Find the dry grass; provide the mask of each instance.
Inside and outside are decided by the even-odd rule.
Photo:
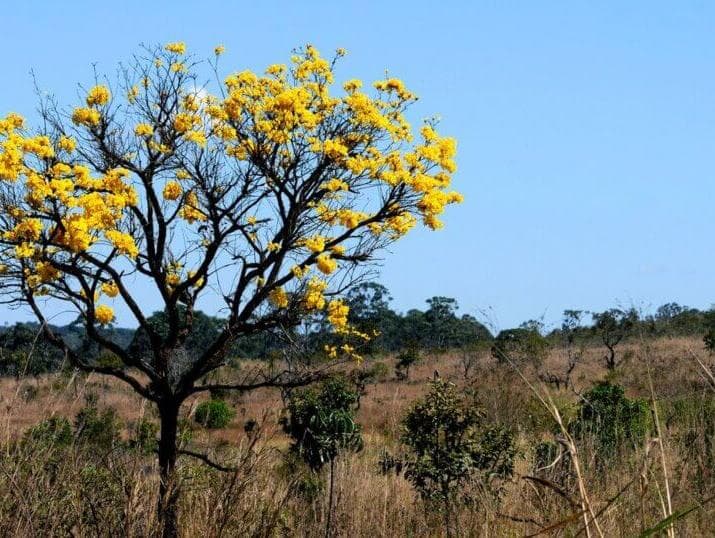
[[[575,390],[556,390],[538,383],[527,367],[523,373],[550,405],[544,406],[512,367],[498,365],[485,353],[468,379],[463,378],[458,352],[427,358],[411,370],[410,381],[387,379],[368,388],[357,417],[364,430],[365,450],[338,460],[336,530],[338,536],[441,536],[440,520],[427,511],[404,477],[380,473],[378,462],[384,450],[400,454],[400,420],[409,404],[426,392],[426,382],[436,375],[475,389],[489,419],[506,424],[515,430],[520,450],[514,479],[506,484],[498,500],[483,491],[478,480],[468,486],[476,502],[458,513],[461,536],[528,536],[550,527],[545,536],[573,536],[578,533],[608,536],[633,536],[662,520],[664,514],[704,504],[673,525],[675,536],[715,536],[714,509],[707,501],[715,491],[715,476],[712,422],[708,415],[715,394],[691,354],[702,347],[698,341],[684,338],[630,343],[620,351],[630,357],[615,374],[604,371],[601,349],[591,348],[573,374]],[[96,393],[101,406],[112,406],[126,425],[154,412],[119,381],[94,376],[70,378],[54,375],[31,380],[0,379],[1,439],[4,454],[0,464],[0,536],[149,536],[155,527],[156,476],[152,457],[125,450],[96,451],[79,445],[64,449],[17,442],[25,430],[52,414],[72,419],[83,405],[86,392]],[[318,536],[324,534],[326,495],[319,491],[312,496],[299,493],[307,475],[285,461],[287,441],[276,424],[282,404],[279,393],[267,389],[245,394],[233,401],[238,415],[228,429],[211,432],[197,429],[192,444],[241,469],[232,475],[211,470],[193,459],[182,458],[181,467],[184,480],[181,521],[184,536]],[[577,456],[583,476],[580,482],[562,461],[548,471],[535,472],[533,447],[540,441],[560,437],[552,416],[554,410],[568,418],[581,392],[605,376],[625,386],[629,396],[656,400],[662,434],[601,469],[595,464],[593,445],[580,444]],[[242,425],[251,418],[263,422],[259,441],[253,444]],[[563,350],[555,350],[546,360],[551,369],[564,363]],[[579,492],[587,492],[587,514],[581,514]],[[696,353],[704,366],[710,361],[704,353]],[[191,400],[184,410],[188,416],[196,402]],[[536,474],[554,487],[528,477]],[[30,385],[37,393],[26,399]],[[392,368],[393,358],[381,359]]]

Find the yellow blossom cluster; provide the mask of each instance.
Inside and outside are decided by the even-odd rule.
[[[205,221],[207,217],[204,212],[200,209],[199,199],[194,191],[189,191],[186,196],[184,203],[179,213],[182,218],[191,224],[197,221]]]
[[[97,320],[100,324],[105,325],[111,323],[114,319],[114,312],[112,308],[106,305],[98,305],[95,309],[95,316]]]
[[[303,301],[306,309],[311,310],[321,310],[325,308],[326,302],[323,295],[328,286],[327,282],[315,277],[308,281],[305,294]]]
[[[348,322],[349,306],[345,304],[342,299],[334,299],[328,304],[327,311],[327,316],[330,323],[338,330],[347,328]]]
[[[165,45],[165,50],[175,54],[182,55],[186,53],[186,46],[184,42],[172,42]]]
[[[128,183],[129,172],[122,168],[111,168],[98,177],[93,176],[90,169],[83,165],[64,162],[57,157],[58,152],[73,153],[77,147],[75,139],[66,135],[58,136],[54,142],[47,136],[27,136],[23,130],[23,120],[13,113],[0,121],[0,180],[13,183],[24,179],[21,189],[25,209],[7,205],[2,208],[9,221],[1,236],[5,244],[13,248],[14,256],[23,263],[23,274],[29,287],[39,294],[44,292],[39,286],[60,278],[60,272],[52,260],[64,252],[72,255],[88,251],[93,244],[103,238],[121,254],[134,259],[138,254],[138,248],[132,236],[117,229],[126,209],[139,203],[135,189]],[[91,89],[86,100],[91,107],[104,106],[110,98],[109,92],[103,85]],[[96,113],[96,108],[84,109]]]
[[[338,265],[336,261],[327,253],[323,253],[317,257],[316,263],[319,270],[323,273],[328,275],[335,271]]]
[[[119,293],[119,288],[115,282],[111,281],[102,284],[101,288],[103,293],[110,297],[116,297]]]
[[[136,136],[141,137],[152,137],[154,130],[152,125],[147,123],[140,123],[135,126],[135,131]]]
[[[269,293],[269,300],[275,307],[280,308],[286,308],[289,304],[289,299],[288,295],[285,290],[281,287],[277,287]]]
[[[172,201],[177,200],[182,194],[183,190],[180,184],[174,181],[171,181],[166,183],[163,190],[163,195],[164,199]]]

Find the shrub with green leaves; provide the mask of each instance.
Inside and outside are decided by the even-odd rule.
[[[583,395],[583,399],[576,419],[570,426],[572,433],[582,441],[590,437],[595,443],[598,455],[605,459],[617,454],[621,449],[634,447],[642,443],[650,428],[650,417],[648,403],[642,399],[630,399],[626,397],[623,387],[607,381],[602,381],[597,384],[589,391]]]
[[[512,362],[518,365],[531,364],[539,366],[544,362],[549,350],[549,341],[541,334],[537,322],[527,322],[519,328],[503,330],[498,334],[493,343],[491,349],[492,356],[501,364]]]
[[[121,426],[115,410],[110,407],[100,410],[97,406],[94,400],[88,399],[88,404],[77,413],[75,420],[75,433],[76,437],[79,441],[109,449],[119,441]]]
[[[213,399],[202,402],[197,407],[194,416],[194,420],[206,428],[213,429],[218,429],[225,428],[235,416],[235,411],[225,401],[218,399]]]
[[[159,430],[159,426],[157,423],[142,417],[134,425],[131,440],[130,438],[129,444],[131,447],[139,450],[145,453],[152,453],[156,450],[157,444],[157,437]]]
[[[325,381],[318,387],[295,391],[289,399],[286,417],[282,420],[283,430],[293,438],[292,450],[301,456],[306,463],[315,471],[320,470],[325,464],[334,460],[342,449],[358,451],[362,448],[361,428],[354,420],[354,409],[358,396],[351,383],[344,378],[336,376]]]
[[[27,431],[25,435],[25,439],[57,447],[62,447],[70,445],[73,440],[73,434],[70,421],[63,417],[53,416],[42,421]]]
[[[410,368],[418,362],[419,362],[420,356],[419,349],[414,345],[410,345],[398,354],[395,369],[396,377],[401,380],[409,379]]]
[[[462,484],[471,478],[480,478],[485,486],[492,488],[498,480],[512,476],[516,451],[512,433],[503,427],[485,423],[484,414],[471,397],[459,392],[454,384],[438,379],[431,383],[430,391],[424,398],[413,405],[404,418],[402,440],[409,448],[411,453],[405,474],[425,501],[439,501],[448,513],[449,507],[458,497]]]

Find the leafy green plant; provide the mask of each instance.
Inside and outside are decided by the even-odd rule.
[[[235,416],[235,412],[225,401],[218,399],[213,399],[202,402],[197,407],[194,416],[194,420],[206,428],[211,429],[218,429],[225,428]]]
[[[479,476],[486,487],[492,487],[495,480],[507,478],[512,475],[516,450],[511,432],[500,426],[485,423],[483,413],[472,399],[458,392],[454,384],[438,379],[433,381],[429,392],[424,398],[413,405],[404,418],[402,440],[411,450],[405,475],[429,505],[438,507],[443,511],[445,527],[448,535],[452,535],[452,510],[454,503],[458,501],[461,488],[468,479]]]
[[[156,450],[157,444],[157,438],[159,427],[157,423],[142,417],[133,427],[132,437],[129,445],[145,453],[152,453]]]
[[[420,355],[419,350],[416,345],[411,345],[398,354],[395,369],[396,377],[401,380],[409,380],[410,368],[420,360]]]
[[[116,412],[113,408],[109,407],[99,410],[95,395],[88,395],[86,399],[88,404],[77,413],[75,420],[75,435],[78,441],[104,448],[110,448],[116,444],[120,438],[120,424]]]
[[[330,532],[334,507],[335,461],[340,452],[348,450],[361,451],[363,444],[360,425],[355,422],[355,406],[359,396],[349,381],[343,377],[337,376],[326,380],[317,388],[310,388],[294,392],[289,399],[286,416],[282,422],[284,430],[293,440],[291,450],[301,456],[313,471],[319,471],[325,464],[329,464],[330,475],[329,484],[329,500],[328,517],[326,523],[326,536],[330,536]]]
[[[598,456],[602,459],[606,459],[617,454],[620,449],[640,445],[650,428],[650,419],[648,403],[642,399],[630,399],[625,396],[623,387],[603,380],[597,384],[589,391],[583,395],[583,400],[580,406],[577,417],[570,425],[571,432],[578,438],[583,439],[590,437],[595,441]]]
[[[73,440],[73,434],[70,421],[63,417],[53,416],[42,421],[28,430],[25,435],[25,439],[36,441],[41,443],[59,447],[67,446],[71,444]]]
[[[287,415],[282,421],[283,429],[293,439],[292,450],[300,455],[313,470],[319,470],[334,459],[342,449],[353,449],[358,450],[362,447],[361,428],[354,420],[354,407],[357,401],[357,393],[344,377],[334,377],[325,381],[317,388],[310,388],[294,392],[290,397],[287,408]]]
[[[506,363],[510,361],[519,365],[530,363],[540,367],[549,352],[549,342],[540,332],[538,322],[527,322],[519,328],[504,330],[498,334],[491,347],[491,355],[500,363]]]

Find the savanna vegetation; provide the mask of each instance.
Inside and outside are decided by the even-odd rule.
[[[617,307],[601,312],[567,310],[557,328],[534,319],[500,332],[459,309],[456,298],[429,297],[423,309],[395,312],[388,289],[375,282],[374,263],[387,248],[419,223],[436,230],[445,207],[462,199],[448,187],[455,169],[456,140],[437,134],[437,121],[429,118],[416,133],[406,119],[416,98],[398,78],[379,80],[368,90],[354,78],[335,88],[335,74],[343,49],[327,60],[311,45],[296,51],[289,65],[275,64],[259,75],[248,70],[219,76],[220,45],[211,61],[200,62],[179,42],[142,50],[111,79],[97,75],[80,106],[66,109],[45,95],[36,128],[14,113],[0,120],[0,288],[4,305],[32,312],[36,320],[0,329],[0,397],[3,411],[0,438],[0,536],[590,536],[713,535],[715,395],[715,313],[667,303],[652,314]],[[118,310],[132,317],[136,330],[116,327]],[[75,320],[67,325],[52,324],[50,314],[59,311]],[[203,81],[206,73],[218,79],[217,88]]]

